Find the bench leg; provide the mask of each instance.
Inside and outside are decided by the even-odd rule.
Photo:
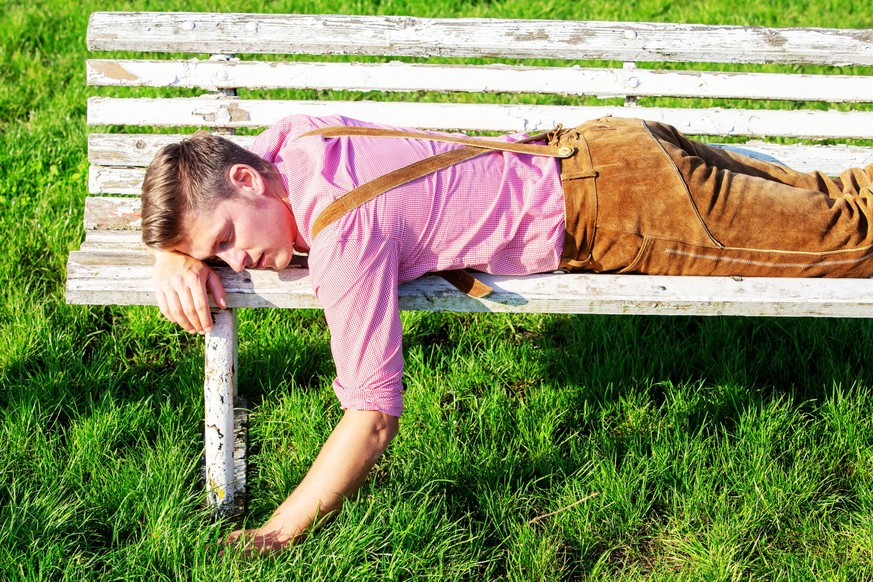
[[[229,515],[234,505],[236,493],[234,482],[234,398],[236,394],[237,320],[234,308],[221,311],[213,311],[215,323],[212,331],[206,335],[204,396],[205,400],[205,473],[208,504],[216,516]]]

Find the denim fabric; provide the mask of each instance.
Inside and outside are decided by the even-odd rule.
[[[553,143],[577,147],[577,155],[561,164],[565,192],[567,228],[562,264],[565,268],[598,272],[694,275],[867,277],[873,275],[873,166],[845,171],[838,179],[816,172],[807,174],[690,140],[668,125],[632,119],[602,118],[569,130],[558,130],[552,138]]]

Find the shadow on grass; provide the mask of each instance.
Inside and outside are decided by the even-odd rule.
[[[873,384],[873,364],[868,356],[873,348],[873,338],[867,320],[809,319],[598,316],[594,317],[561,317],[549,319],[537,335],[545,375],[558,385],[572,385],[586,387],[577,395],[590,405],[604,406],[623,397],[630,386],[645,387],[652,406],[660,407],[668,396],[669,386],[696,385],[706,394],[689,413],[690,429],[701,423],[731,424],[738,413],[764,398],[778,398],[790,395],[799,403],[820,401],[837,388]],[[582,410],[580,401],[571,409]]]
[[[445,484],[441,486],[453,519],[472,519],[483,544],[503,548],[519,539],[518,527],[552,507],[572,482],[584,492],[609,487],[580,523],[591,525],[597,536],[571,524],[549,534],[561,540],[559,554],[570,572],[583,576],[599,568],[617,572],[647,571],[663,553],[656,531],[684,521],[674,504],[693,503],[705,523],[714,503],[736,504],[761,525],[746,534],[779,537],[769,522],[779,517],[742,505],[752,496],[742,485],[723,500],[718,491],[735,481],[766,482],[775,490],[785,485],[778,480],[796,470],[791,459],[815,459],[806,470],[820,478],[807,514],[829,519],[832,497],[840,507],[852,507],[866,485],[851,476],[852,452],[842,453],[838,439],[821,439],[817,450],[808,446],[833,428],[832,412],[823,411],[839,393],[858,394],[873,384],[873,367],[868,358],[873,342],[866,320],[594,316],[552,316],[509,319],[493,324],[476,316],[417,320],[405,346],[408,353],[423,354],[414,364],[444,382],[451,396],[442,398],[435,412],[443,425],[466,422],[473,426],[461,439],[461,452],[430,450],[431,458],[456,454],[458,460],[446,462]],[[472,382],[453,375],[452,365],[469,368]],[[469,329],[480,329],[481,345],[470,348]],[[752,544],[738,555],[746,561],[755,561]],[[764,465],[754,468],[741,462],[756,455]],[[735,474],[725,473],[723,462],[738,463]],[[783,516],[791,524],[799,524],[801,509],[797,515]],[[420,484],[440,475],[427,474],[413,480]],[[559,393],[544,405],[542,391]],[[706,535],[707,526],[700,524],[691,535]],[[502,343],[516,346],[494,357]],[[526,408],[528,417],[510,411]],[[517,374],[527,369],[530,382]],[[718,454],[710,448],[720,442]],[[750,441],[724,445],[724,441]]]

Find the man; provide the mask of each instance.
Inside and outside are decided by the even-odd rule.
[[[668,125],[609,117],[543,137],[505,136],[481,149],[475,140],[403,134],[343,117],[312,118],[300,115],[287,118],[260,136],[247,152],[217,137],[203,135],[161,150],[148,170],[143,187],[143,241],[156,251],[156,293],[162,313],[192,333],[211,329],[207,292],[221,308],[226,302],[220,280],[203,261],[215,256],[234,268],[286,268],[294,251],[308,253],[313,289],[325,310],[338,374],[333,386],[345,413],[302,482],[263,526],[245,536],[258,549],[277,549],[304,533],[318,518],[338,511],[344,499],[354,493],[397,431],[402,407],[402,351],[397,286],[424,274],[469,269],[509,275],[568,269],[608,272],[764,276],[870,276],[873,272],[873,232],[870,228],[873,168],[849,170],[836,180],[818,173],[805,174],[690,141]]]

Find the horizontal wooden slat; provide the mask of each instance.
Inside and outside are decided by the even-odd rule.
[[[109,253],[120,253],[141,252],[147,249],[141,240],[141,232],[138,230],[94,230],[86,232],[86,236],[80,247],[81,251]]]
[[[536,275],[519,278],[482,275],[482,280],[494,288],[494,295],[481,300],[473,299],[461,293],[440,278],[428,276],[400,287],[400,308],[433,311],[478,311],[542,313],[786,316],[873,317],[873,279],[795,279],[637,276],[629,275],[589,275]],[[133,253],[126,257],[126,265],[120,265],[121,254],[72,252],[68,262],[67,301],[71,303],[155,305],[151,279],[151,257],[146,253]],[[218,269],[228,294],[228,305],[239,307],[319,308],[306,269],[287,269],[280,273],[269,271],[244,271],[236,274],[224,266]]]
[[[86,231],[107,230],[133,230],[138,231],[141,227],[141,202],[139,198],[126,198],[86,197],[84,212],[84,226]],[[141,183],[144,171],[140,171],[139,179]]]
[[[851,167],[865,167],[873,163],[873,148],[865,148],[863,156],[852,159],[845,155],[830,156],[825,153],[819,158],[786,159],[786,157],[778,157],[782,150],[775,146],[750,148],[729,146],[730,149],[771,161],[777,161],[796,170],[807,172],[818,170],[828,175],[836,175]],[[104,194],[139,195],[145,170],[141,168],[127,168],[90,166],[89,190],[90,194]],[[841,150],[834,148],[821,148],[822,152],[834,152],[839,154]],[[788,153],[792,153],[791,146],[782,146]]]
[[[668,123],[689,134],[810,138],[873,139],[873,111],[843,112],[839,111],[710,109],[530,105],[346,101],[241,100],[222,97],[205,96],[197,98],[154,99],[150,98],[89,98],[88,103],[88,123],[92,125],[177,126],[194,126],[236,128],[259,128],[269,126],[291,113],[303,113],[316,116],[339,114],[368,121],[407,127],[428,127],[434,129],[459,129],[483,131],[547,131],[560,123],[569,126],[607,115],[641,118]]]
[[[842,102],[873,102],[873,76],[724,73],[636,69],[600,69],[569,67],[546,67],[431,65],[400,63],[315,63],[232,61],[204,61],[194,59],[181,61],[91,60],[87,62],[88,83],[95,86],[162,87],[184,87],[214,90],[233,88],[297,88],[332,90],[416,92],[527,93],[577,95],[650,97],[654,96],[788,100]]]
[[[757,158],[780,163],[793,169],[804,172],[821,171],[828,175],[835,176],[850,168],[857,167],[865,167],[873,164],[873,147],[864,147],[840,145],[830,146],[814,146],[799,144],[788,145],[772,144],[756,141],[751,141],[744,144],[736,145],[724,145],[720,146]]]
[[[186,137],[190,137],[191,134],[180,135],[158,134],[118,134],[92,133],[88,136],[88,158],[94,165],[123,166],[147,166],[159,149],[171,143],[175,143]],[[244,147],[254,142],[255,136],[224,135],[224,137]]]
[[[89,169],[89,194],[112,194],[137,195],[141,193],[141,187],[145,172],[144,168],[104,167],[91,165]]]
[[[148,165],[158,150],[165,145],[176,142],[186,136],[179,135],[89,134],[89,158],[93,165],[92,172],[92,193],[120,193],[135,194],[139,192],[142,174],[133,172],[130,167],[144,167]],[[745,154],[780,163],[801,171],[819,170],[832,175],[837,174],[848,167],[865,167],[873,163],[873,147],[864,147],[840,145],[827,146],[796,144],[791,145],[771,144],[759,141],[751,141],[745,144],[725,146]],[[253,136],[226,136],[231,140],[244,146],[252,142]],[[126,166],[115,176],[114,169],[99,166]],[[112,190],[118,186],[122,190]]]
[[[237,54],[242,53],[334,54],[578,59],[582,60],[659,61],[844,64],[873,65],[873,31],[808,28],[774,28],[681,24],[442,18],[438,19],[386,16],[177,13],[93,13],[88,28],[88,47],[92,50],[116,50]]]

